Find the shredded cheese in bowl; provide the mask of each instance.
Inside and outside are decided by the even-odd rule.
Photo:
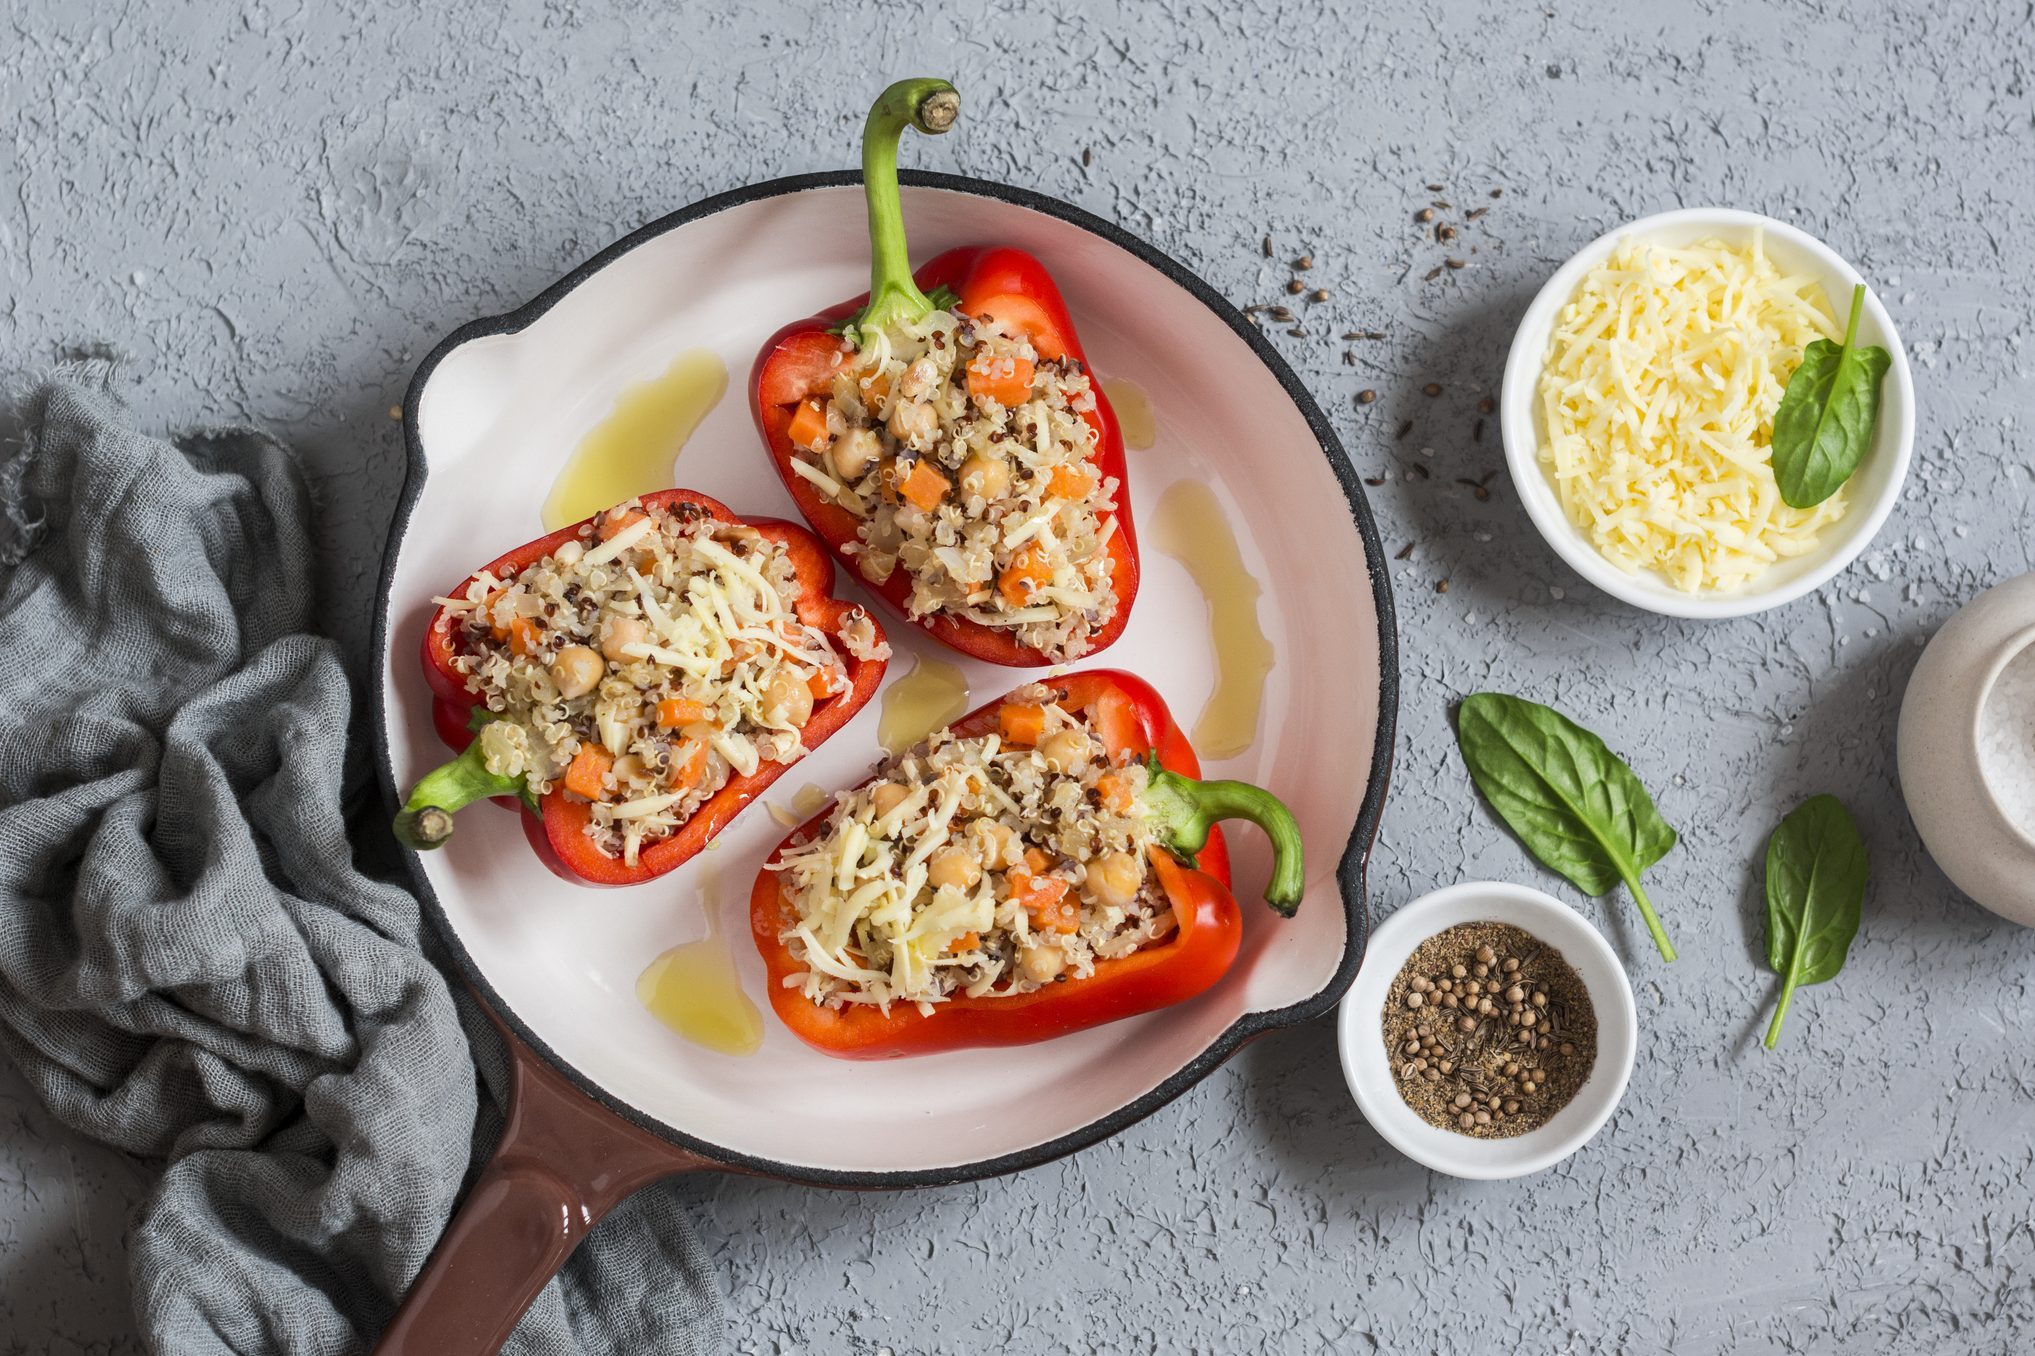
[[[1713,239],[1682,247],[1628,239],[1586,277],[1555,323],[1538,390],[1545,426],[1539,458],[1552,474],[1566,515],[1604,557],[1627,573],[1655,572],[1684,592],[1726,592],[1742,587],[1778,562],[1812,551],[1823,528],[1845,515],[1844,491],[1807,510],[1783,502],[1769,460],[1773,416],[1809,342],[1842,337],[1817,278],[1782,273],[1756,231],[1747,246],[1732,246]]]

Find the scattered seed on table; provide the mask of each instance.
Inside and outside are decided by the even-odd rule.
[[[1385,482],[1382,477],[1366,477],[1364,480],[1365,485],[1372,487],[1377,487],[1382,486]]]
[[[1489,193],[1489,197],[1495,200],[1501,197],[1503,192],[1502,188],[1492,188]]]
[[[1306,332],[1302,327],[1294,326],[1285,332],[1292,337],[1305,337]]]
[[[1426,480],[1431,478],[1431,474],[1426,466],[1419,463],[1409,464],[1408,471],[1409,476],[1416,476],[1420,479]]]
[[[1294,319],[1294,312],[1284,305],[1275,305],[1267,308],[1273,319],[1280,321],[1290,321]]]
[[[1439,594],[1446,594],[1450,588],[1450,580],[1444,579],[1437,582],[1435,586],[1435,592]]]
[[[1342,355],[1344,365],[1352,367],[1356,365],[1356,356],[1353,351],[1345,350]]]
[[[1415,550],[1415,543],[1408,542],[1396,555],[1395,559],[1402,561],[1409,559]]]
[[[388,411],[388,415],[392,420],[401,421],[403,417],[402,407],[392,405]]]
[[[1289,280],[1286,286],[1286,291],[1290,294],[1299,294],[1305,290],[1305,285],[1299,278],[1294,278]]]
[[[1423,281],[1430,281],[1440,276],[1443,271],[1442,266],[1436,266],[1428,271],[1423,277]]]
[[[1427,192],[1439,192],[1443,191],[1443,185],[1431,183],[1426,185]]]
[[[1480,400],[1478,407],[1480,413],[1489,414],[1495,410],[1495,400],[1488,395]]]
[[[1329,300],[1331,295],[1330,291],[1325,288],[1318,288],[1311,295],[1313,301],[1318,302],[1324,302]]]
[[[1268,234],[1263,238],[1262,245],[1262,250],[1264,257],[1269,258],[1273,256],[1273,244],[1272,239]]]
[[[1473,442],[1480,442],[1484,432],[1486,422],[1482,419],[1478,419],[1473,426],[1472,434]]]
[[[1412,420],[1408,420],[1401,423],[1395,433],[1395,441],[1402,440],[1411,432],[1414,426]]]
[[[1452,257],[1445,260],[1446,266],[1452,270],[1459,270],[1466,267],[1467,260],[1455,257]]]
[[[1378,393],[1373,389],[1367,388],[1358,392],[1355,398],[1359,405],[1370,405],[1378,399]]]
[[[1302,255],[1293,261],[1292,267],[1298,271],[1306,271],[1313,267],[1314,261],[1311,255]]]
[[[1456,227],[1444,223],[1438,227],[1436,234],[1437,240],[1445,243],[1455,240],[1459,234]]]
[[[1432,398],[1439,397],[1443,392],[1443,387],[1438,383],[1427,383],[1423,388],[1423,392],[1427,397]]]
[[[1436,213],[1432,207],[1424,207],[1415,214],[1415,221],[1421,224],[1427,224],[1435,219]]]
[[[1084,167],[1092,166],[1093,157],[1092,149],[1084,147],[1082,154],[1082,163]]]
[[[1487,207],[1481,207],[1469,210],[1465,214],[1465,220],[1475,220],[1487,214],[1490,209]]]

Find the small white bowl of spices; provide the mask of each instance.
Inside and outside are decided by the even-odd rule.
[[[1540,890],[1499,882],[1471,882],[1436,891],[1399,908],[1372,935],[1362,968],[1339,1012],[1339,1047],[1344,1076],[1365,1119],[1389,1144],[1431,1169],[1467,1179],[1504,1179],[1539,1172],[1577,1151],[1605,1124],[1623,1095],[1636,1057],[1636,1005],[1624,968],[1600,932],[1576,911]]]

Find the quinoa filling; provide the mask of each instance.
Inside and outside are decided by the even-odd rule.
[[[823,1005],[914,1003],[925,1013],[952,997],[1009,997],[1092,974],[1099,962],[1128,955],[1174,934],[1177,918],[1147,859],[1158,836],[1142,802],[1148,774],[1141,764],[1115,765],[1084,715],[1056,704],[1054,690],[1036,683],[1005,700],[995,733],[963,736],[947,729],[883,765],[875,782],[839,796],[817,835],[788,849],[774,865],[791,908],[781,939],[803,969],[783,981]]]
[[[670,835],[735,775],[750,775],[766,762],[790,763],[806,752],[800,737],[817,704],[849,687],[846,662],[825,633],[800,621],[795,610],[803,587],[784,545],[746,525],[724,522],[691,503],[665,506],[629,500],[581,526],[576,535],[539,560],[502,577],[483,571],[456,597],[438,599],[453,637],[453,664],[492,717],[477,732],[487,772],[522,779],[535,797],[560,787],[593,805],[586,832],[602,852],[634,865],[642,849]],[[857,659],[888,654],[866,613],[856,612],[839,634],[843,650]]]
[[[1090,378],[1079,361],[1041,359],[1028,337],[988,320],[937,307],[919,320],[858,332],[860,346],[847,351],[827,394],[805,400],[789,425],[796,473],[859,519],[858,540],[850,548],[865,579],[881,584],[901,567],[912,581],[906,609],[913,619],[941,612],[1014,633],[1018,642],[1058,660],[1084,655],[1118,610],[1109,546],[1120,485],[1093,467],[1097,435],[1085,416],[1097,407]]]

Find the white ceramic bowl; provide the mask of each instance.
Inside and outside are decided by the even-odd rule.
[[[1984,766],[1979,744],[1986,711],[2007,665],[2035,645],[2035,572],[2000,583],[1966,604],[1933,638],[1916,665],[1905,692],[1897,729],[1898,767],[1905,802],[1932,858],[1959,889],[1993,912],[2022,926],[2035,927],[2035,838],[2011,817]]]
[[[1515,334],[1504,373],[1500,412],[1502,437],[1511,478],[1534,525],[1565,562],[1596,587],[1632,605],[1661,614],[1707,620],[1742,616],[1773,608],[1813,591],[1844,569],[1875,536],[1896,503],[1911,459],[1915,414],[1912,376],[1903,344],[1873,285],[1826,245],[1792,225],[1757,214],[1729,209],[1695,208],[1647,216],[1600,237],[1578,252],[1551,277],[1526,311]],[[1778,564],[1748,584],[1730,592],[1693,594],[1676,589],[1654,573],[1629,574],[1603,557],[1564,512],[1555,483],[1538,458],[1545,431],[1537,391],[1555,321],[1589,271],[1601,264],[1621,242],[1634,237],[1681,246],[1712,238],[1736,245],[1747,241],[1763,230],[1766,251],[1783,270],[1820,275],[1829,304],[1840,318],[1847,314],[1852,288],[1862,280],[1869,285],[1859,329],[1860,343],[1885,347],[1893,360],[1884,381],[1875,444],[1846,488],[1852,504],[1843,519],[1825,528],[1814,551]]]
[[[1343,1073],[1364,1117],[1383,1138],[1411,1158],[1437,1171],[1469,1179],[1501,1179],[1527,1175],[1547,1168],[1578,1150],[1603,1126],[1622,1097],[1634,1065],[1637,1040],[1635,999],[1622,964],[1598,930],[1575,910],[1543,892],[1506,882],[1469,882],[1438,890],[1400,908],[1375,930],[1357,979],[1340,1006],[1338,1038]],[[1429,937],[1456,925],[1485,920],[1519,927],[1560,952],[1585,983],[1598,1023],[1597,1062],[1573,1100],[1542,1127],[1511,1139],[1480,1140],[1435,1127],[1420,1118],[1402,1099],[1383,1039],[1383,1005],[1392,982],[1411,953]]]

